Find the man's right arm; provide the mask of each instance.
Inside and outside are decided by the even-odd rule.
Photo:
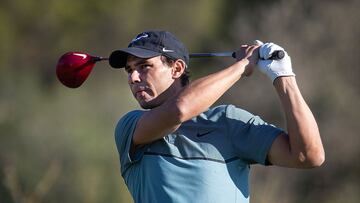
[[[237,81],[244,76],[250,75],[257,62],[258,57],[257,52],[257,46],[243,46],[239,52],[237,52],[238,61],[234,64],[225,69],[198,79],[185,87],[176,95],[168,100],[163,104],[143,114],[137,124],[133,137],[133,146],[146,144],[164,137],[165,135],[174,131],[180,126],[182,122],[186,121],[198,115],[206,110],[214,103]]]

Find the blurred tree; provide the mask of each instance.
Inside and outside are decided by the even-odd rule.
[[[360,5],[357,0],[337,1],[302,1],[298,0],[282,1],[234,1],[207,0],[177,2],[161,0],[156,2],[148,0],[120,1],[111,0],[99,1],[94,0],[82,1],[50,1],[5,0],[0,2],[0,184],[0,202],[131,202],[131,198],[120,175],[117,151],[115,147],[113,133],[116,122],[121,115],[134,108],[138,108],[127,87],[125,74],[120,70],[111,69],[106,63],[98,63],[92,74],[80,89],[66,89],[55,78],[55,65],[60,55],[68,51],[84,51],[97,55],[106,56],[119,47],[124,47],[139,32],[149,29],[164,29],[175,33],[187,46],[190,52],[205,51],[230,51],[244,43],[250,43],[257,38],[266,41],[274,41],[284,46],[291,55],[300,86],[319,122],[327,154],[326,164],[322,168],[308,171],[295,171],[290,169],[255,167],[252,176],[252,202],[359,202],[359,159],[358,136],[360,111],[357,107],[360,95],[359,74],[359,49],[357,37],[360,31],[358,24],[359,15],[357,11]],[[275,93],[271,95],[272,87],[261,74],[255,73],[253,77],[240,81],[221,98],[220,103],[234,103],[280,125],[284,125]],[[190,66],[194,79],[232,63],[231,59],[192,60]]]

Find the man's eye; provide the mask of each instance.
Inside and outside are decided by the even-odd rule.
[[[147,64],[143,64],[139,67],[142,69],[146,69],[151,67],[153,65],[149,64],[145,63]]]
[[[144,64],[140,66],[142,67],[140,68],[144,69],[149,67],[149,65],[148,64]]]
[[[133,72],[133,70],[131,69],[126,69],[125,71],[129,74]]]

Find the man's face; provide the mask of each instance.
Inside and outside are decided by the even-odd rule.
[[[129,55],[127,59],[127,63],[125,69],[128,74],[128,82],[132,92],[134,96],[139,103],[142,108],[146,109],[150,109],[160,105],[164,102],[169,95],[166,93],[169,87],[173,84],[174,80],[172,76],[172,69],[161,61],[161,56],[159,56],[147,59],[139,58]]]

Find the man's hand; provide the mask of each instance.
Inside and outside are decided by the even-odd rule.
[[[283,48],[273,43],[267,43],[263,44],[260,40],[256,40],[257,45],[261,45],[259,49],[259,56],[260,58],[257,64],[260,71],[266,74],[271,80],[274,84],[275,79],[282,76],[295,76],[295,75],[292,70],[291,58]],[[279,51],[280,50],[284,51],[285,55],[281,60],[271,60],[269,59],[275,51]]]
[[[241,50],[236,51],[235,55],[237,61],[245,61],[248,63],[245,67],[245,69],[243,75],[246,76],[250,76],[254,70],[259,59],[259,45],[242,45],[240,49]]]

